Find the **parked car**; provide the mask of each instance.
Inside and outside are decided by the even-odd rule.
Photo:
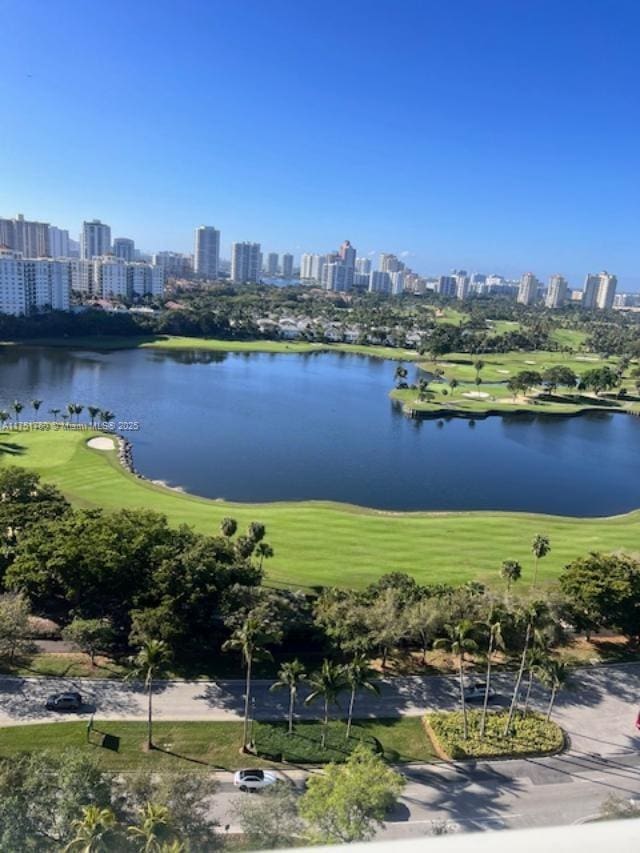
[[[247,792],[258,791],[268,787],[279,781],[279,777],[275,773],[258,769],[243,769],[238,771],[234,775],[234,786],[241,791]]]
[[[62,711],[75,711],[80,709],[83,703],[82,698],[79,692],[72,691],[68,692],[58,693],[49,696],[46,702],[46,706],[47,710]]]
[[[469,685],[464,688],[464,697],[466,702],[483,702],[485,697],[486,687],[486,682],[476,682],[470,685]],[[495,690],[490,686],[489,689],[489,701],[495,697]]]

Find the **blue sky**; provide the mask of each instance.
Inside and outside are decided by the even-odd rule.
[[[516,275],[530,268],[542,277],[561,270],[576,284],[587,271],[606,268],[618,273],[623,288],[640,288],[640,62],[637,44],[640,4],[631,0],[349,0],[322,2],[307,0],[142,0],[96,4],[74,0],[0,0],[3,33],[0,54],[0,216],[19,212],[77,231],[83,218],[98,217],[112,225],[114,236],[132,236],[142,249],[191,250],[193,227],[211,223],[222,230],[223,255],[233,239],[259,240],[266,251],[328,251],[348,237],[361,254],[383,251],[408,252],[410,264],[423,273],[440,273],[454,267]]]

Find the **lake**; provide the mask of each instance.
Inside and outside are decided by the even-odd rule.
[[[381,360],[342,354],[277,355],[135,350],[106,353],[57,349],[4,347],[0,349],[0,403],[4,409],[16,398],[27,404],[21,420],[31,420],[30,399],[43,398],[41,417],[49,420],[48,410],[74,401],[114,410],[118,421],[138,421],[140,430],[126,434],[133,444],[135,465],[142,474],[208,497],[249,502],[326,499],[391,510],[461,510],[484,509],[522,510],[579,516],[612,515],[640,507],[640,418],[604,413],[564,419],[545,416],[491,418],[473,423],[462,419],[420,421],[407,419],[388,397],[396,365]],[[411,367],[409,381],[413,381],[416,368]]]

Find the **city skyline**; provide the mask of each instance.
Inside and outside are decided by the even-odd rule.
[[[192,251],[192,229],[200,222],[214,222],[223,234],[224,256],[233,242],[254,241],[277,253],[329,250],[338,235],[347,235],[365,256],[393,248],[410,253],[411,265],[426,274],[456,267],[494,271],[512,278],[533,267],[543,279],[560,269],[571,283],[579,280],[584,269],[616,268],[622,289],[639,289],[640,265],[635,243],[640,219],[634,192],[640,119],[633,105],[637,78],[631,40],[640,14],[634,3],[619,0],[615,12],[570,1],[559,8],[546,3],[514,6],[501,0],[490,8],[463,1],[456,9],[406,0],[392,10],[373,9],[358,0],[344,6],[328,1],[320,11],[284,3],[188,4],[184,14],[157,15],[149,2],[127,8],[117,0],[108,19],[72,0],[67,15],[59,17],[53,7],[11,4],[0,68],[4,78],[7,131],[0,145],[0,208],[42,217],[74,232],[78,221],[99,216],[146,251]],[[344,50],[344,32],[358,33],[358,43],[384,44],[386,61],[379,64],[376,51]],[[172,62],[159,65],[155,48],[171,38]],[[452,44],[465,43],[465,62],[450,62]],[[319,53],[331,59],[320,75],[308,56]],[[79,85],[92,78],[92,98],[78,98]],[[607,156],[603,158],[601,134],[586,129],[607,127]],[[584,43],[616,46],[584,53]],[[309,122],[310,114],[331,117],[326,123]],[[580,10],[581,38],[575,39],[575,19]],[[218,67],[232,69],[219,86]],[[540,62],[540,47],[552,61]]]

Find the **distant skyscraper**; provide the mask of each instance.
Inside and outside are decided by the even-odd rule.
[[[293,275],[293,261],[294,259],[292,254],[286,253],[282,255],[282,261],[281,265],[282,275],[285,279],[290,279]]]
[[[389,274],[391,281],[391,291],[393,295],[400,295],[404,292],[405,282],[405,273],[402,269]]]
[[[456,279],[452,276],[440,276],[435,287],[435,292],[445,297],[456,297]]]
[[[243,242],[233,242],[232,247],[231,272],[231,278],[234,282],[243,283],[249,282],[256,283],[259,281],[261,265],[261,247],[259,243]]]
[[[545,299],[545,305],[549,308],[557,308],[561,307],[565,304],[567,297],[568,289],[567,280],[561,275],[557,274],[550,277],[547,293]]]
[[[609,310],[613,308],[617,285],[617,280],[616,276],[610,274],[605,271],[599,274],[599,284],[597,298],[597,308],[605,310]]]
[[[518,290],[517,299],[518,303],[530,306],[536,303],[539,283],[536,277],[533,273],[526,273],[522,276]]]
[[[135,245],[133,240],[129,238],[114,238],[113,243],[113,254],[117,257],[129,262],[133,262],[135,259]]]
[[[18,214],[15,219],[0,219],[0,245],[21,253],[24,258],[32,258],[49,257],[50,251],[49,224],[40,222],[26,220],[22,214]]]
[[[312,267],[314,255],[310,253],[303,253],[301,256],[300,275],[301,279],[308,280],[312,278]]]
[[[388,294],[391,293],[391,280],[390,275],[388,272],[380,270],[375,270],[370,273],[369,286],[369,292],[384,293]]]
[[[272,252],[267,255],[267,260],[265,268],[267,275],[272,277],[277,275],[279,270],[279,258],[277,253]]]
[[[103,224],[100,220],[84,221],[83,223],[81,237],[81,259],[89,260],[94,257],[110,254],[111,250],[111,231],[110,226]]]
[[[460,300],[466,299],[468,297],[470,290],[470,282],[469,277],[465,272],[460,272],[455,275],[456,289],[456,298]]]
[[[588,274],[585,279],[584,287],[582,296],[581,305],[584,308],[590,309],[595,308],[600,284],[600,277],[597,275]]]
[[[220,232],[213,227],[204,225],[198,227],[195,231],[194,266],[194,271],[196,275],[207,279],[217,279],[219,271],[219,258]]]
[[[356,259],[355,270],[358,274],[367,275],[371,272],[371,260],[365,257],[361,257]]]
[[[70,255],[70,247],[69,234],[68,230],[64,230],[53,226],[49,226],[49,238],[50,256],[54,258],[68,258]]]
[[[401,261],[393,254],[385,253],[381,253],[379,257],[379,270],[390,273],[399,271],[405,269],[405,264]]]

